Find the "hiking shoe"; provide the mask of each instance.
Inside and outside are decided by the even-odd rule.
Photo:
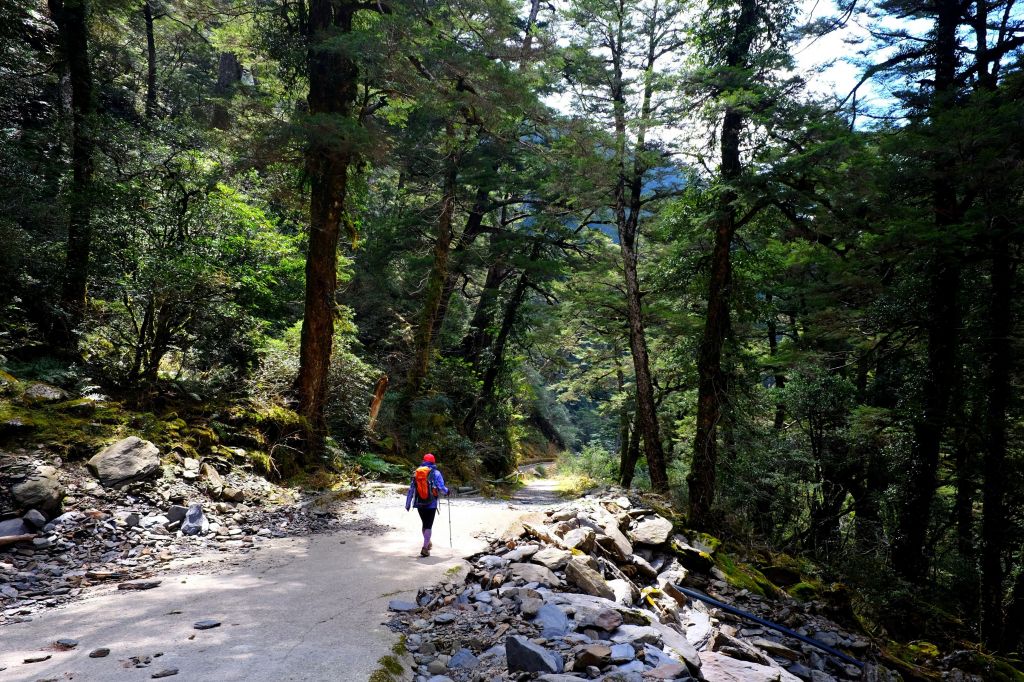
[[[430,554],[429,547],[430,546],[421,548],[420,552],[420,556],[425,557],[429,556]]]
[[[428,551],[432,549],[432,541],[430,541],[426,547],[426,548]]]

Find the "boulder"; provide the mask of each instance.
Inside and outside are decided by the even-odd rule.
[[[208,490],[212,497],[220,497],[224,490],[225,486],[223,479],[214,467],[207,463],[203,463],[201,467],[201,475],[207,482]]]
[[[107,487],[115,487],[156,475],[160,472],[159,449],[152,443],[133,436],[124,439],[108,447],[90,459],[87,464],[88,468],[99,480],[101,484]]]
[[[629,537],[636,543],[650,545],[659,545],[665,543],[670,537],[672,530],[672,523],[668,520],[658,515],[652,515],[641,518],[629,532]]]
[[[602,537],[598,538],[598,543],[618,560],[623,561],[628,560],[633,553],[633,548],[627,537],[620,531],[616,524],[610,523],[603,527],[605,533]]]
[[[688,638],[689,628],[687,628],[687,635],[682,634],[674,629],[658,621],[653,621],[651,627],[661,638],[662,642],[661,646],[669,653],[675,654],[679,659],[685,661],[693,670],[702,669],[702,660],[695,647]],[[710,677],[706,679],[716,679]]]
[[[567,634],[572,631],[573,627],[565,613],[558,606],[547,604],[540,608],[537,612],[533,622],[541,628],[541,636],[548,638],[560,636]]]
[[[521,562],[529,559],[538,553],[541,548],[537,545],[529,544],[525,544],[517,547],[503,556],[510,562]]]
[[[527,672],[552,673],[562,673],[564,666],[563,659],[558,653],[552,652],[522,636],[510,634],[505,643],[507,666],[510,672],[522,671]]]
[[[633,583],[621,578],[615,579],[607,581],[614,594],[614,601],[625,606],[631,606],[639,600],[640,594],[636,587]]]
[[[651,644],[658,647],[662,646],[663,639],[659,631],[652,626],[629,625],[627,624],[619,627],[611,636],[611,641],[615,643],[625,643],[633,645],[634,647],[644,644]]]
[[[541,565],[524,563],[514,563],[509,565],[508,570],[514,578],[522,580],[528,583],[535,582],[550,587],[556,587],[561,585],[562,581],[549,569]]]
[[[51,515],[59,514],[65,491],[58,479],[56,468],[46,465],[33,467],[24,479],[14,484],[11,488],[11,494],[15,501],[23,508],[33,508],[41,510]]]
[[[67,392],[57,387],[41,382],[32,382],[25,390],[23,396],[26,402],[39,403],[60,401],[67,399]]]
[[[564,547],[569,550],[576,549],[588,553],[593,550],[595,544],[596,534],[591,528],[585,527],[581,527],[569,531],[563,536],[562,541]]]
[[[35,509],[32,509],[24,515],[23,519],[29,526],[33,527],[37,530],[41,530],[46,524],[46,518],[42,513]]]
[[[566,576],[569,582],[574,584],[587,594],[611,600],[615,598],[614,590],[610,587],[601,574],[594,570],[583,562],[574,558],[566,564]]]
[[[575,652],[575,658],[572,670],[583,671],[589,666],[603,667],[610,662],[612,653],[611,647],[603,644],[591,644],[584,646]]]
[[[710,572],[714,565],[714,561],[708,553],[700,550],[688,544],[683,536],[677,535],[673,538],[672,546],[682,566],[691,571],[702,573]]]
[[[532,556],[532,561],[540,564],[552,570],[558,570],[564,568],[566,564],[572,556],[570,552],[554,547],[547,547]]]
[[[239,503],[244,502],[245,496],[244,492],[236,488],[230,487],[224,487],[222,494],[222,498],[230,502]]]
[[[188,510],[184,521],[181,527],[181,532],[185,535],[192,535],[203,534],[208,531],[210,525],[208,519],[204,515],[201,504],[197,503],[191,505]]]
[[[34,531],[23,519],[17,518],[3,521],[0,521],[0,537],[31,535]]]

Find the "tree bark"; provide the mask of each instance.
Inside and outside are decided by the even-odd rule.
[[[996,649],[1002,645],[1004,578],[1003,558],[1006,546],[1007,525],[1005,508],[1007,436],[1007,414],[1011,393],[1010,379],[1013,368],[1012,328],[1013,284],[1013,268],[1007,228],[1000,219],[992,228],[991,300],[989,310],[989,365],[987,375],[987,434],[983,469],[984,473],[981,568],[981,611],[982,635],[991,648]]]
[[[473,207],[467,219],[465,227],[452,250],[452,256],[455,261],[454,267],[450,268],[445,277],[440,301],[432,322],[431,331],[431,339],[438,339],[444,324],[453,294],[464,265],[464,254],[473,244],[479,235],[483,233],[483,219],[486,213],[488,194],[487,190],[483,188],[478,188]]]
[[[954,385],[960,319],[957,302],[960,276],[959,256],[950,245],[935,245],[926,273],[929,295],[926,308],[927,360],[923,385],[921,414],[913,426],[914,435],[905,501],[900,514],[898,534],[893,543],[893,563],[896,571],[909,580],[916,581],[924,577],[928,566],[925,549],[932,502],[936,488],[940,449],[950,400],[950,387]],[[957,34],[961,5],[953,0],[936,0],[938,9],[935,36],[935,78],[932,108],[934,115],[940,115],[955,104],[955,78],[957,62]],[[936,148],[932,162],[934,177],[932,191],[934,222],[940,235],[949,235],[960,219],[960,209],[951,168],[956,161]],[[933,144],[945,144],[936,139]]]
[[[86,307],[92,236],[91,219],[91,194],[94,171],[93,157],[94,141],[91,128],[94,111],[92,75],[89,56],[88,21],[89,8],[86,0],[49,0],[50,13],[59,31],[62,55],[68,70],[71,86],[72,130],[72,182],[69,199],[69,220],[65,259],[65,269],[61,298],[65,317],[57,326],[55,337],[57,343],[67,349],[72,350],[77,346],[77,330],[84,317]]]
[[[383,375],[379,379],[376,384],[370,408],[367,428],[370,432],[374,430],[376,423],[384,398],[389,383],[389,379],[387,375]]]
[[[656,55],[655,30],[654,21],[650,29],[643,100],[641,105],[640,124],[630,165],[626,140],[626,94],[622,48],[624,39],[624,23],[626,18],[621,11],[618,18],[617,41],[618,49],[613,49],[613,82],[612,87],[619,176],[615,188],[615,215],[624,273],[630,345],[634,364],[636,388],[636,408],[639,430],[642,435],[653,491],[661,493],[668,492],[668,479],[663,447],[660,438],[645,330],[641,289],[638,272],[637,238],[644,176],[646,171],[642,154],[646,148],[645,138],[646,124],[650,117],[653,92],[653,72]]]
[[[639,416],[635,411],[627,446],[626,444],[624,458],[620,466],[620,474],[619,479],[622,486],[628,490],[630,488],[635,475],[635,468],[640,456],[640,441],[641,437],[639,429]]]
[[[157,80],[156,57],[154,30],[154,18],[150,1],[146,0],[143,5],[147,46],[147,85],[145,111],[146,119],[154,119],[157,115]]]
[[[318,117],[349,118],[356,95],[357,65],[346,53],[326,46],[332,34],[350,32],[356,3],[327,0],[311,0],[307,29],[310,43],[307,55],[309,81],[308,108],[313,121],[305,153],[306,169],[311,182],[310,205],[310,226],[305,273],[306,281],[303,322],[301,331],[299,372],[296,382],[300,413],[307,421],[307,438],[305,456],[301,464],[308,465],[318,462],[323,452],[327,428],[324,414],[336,316],[337,252],[347,186],[347,172],[352,159],[351,141],[336,132],[319,129],[315,123]]]
[[[715,237],[710,275],[707,312],[704,331],[699,345],[697,362],[698,380],[697,416],[693,459],[688,479],[689,495],[689,522],[697,528],[709,526],[715,494],[718,452],[717,431],[727,393],[726,379],[721,366],[722,351],[729,326],[729,302],[732,279],[731,248],[736,229],[736,203],[738,196],[733,187],[741,175],[740,138],[744,124],[743,113],[728,105],[724,114],[720,141],[721,155],[721,181],[724,186],[719,197],[716,216],[712,220]],[[727,49],[726,64],[730,70],[737,70],[747,63],[756,25],[756,0],[742,0],[734,38]]]
[[[523,270],[505,305],[499,330],[491,347],[491,357],[482,378],[479,396],[470,409],[463,422],[465,432],[471,438],[475,435],[476,423],[479,417],[491,403],[499,375],[504,363],[504,354],[520,308],[525,299],[525,295],[530,283],[528,270]],[[529,263],[533,262],[540,256],[540,243],[536,241],[529,258]]]
[[[770,357],[775,357],[778,351],[777,330],[777,316],[773,308],[767,323]],[[774,430],[780,431],[784,425],[785,417],[785,411],[781,400],[776,402],[776,408],[773,423]],[[780,372],[778,366],[773,366],[773,377],[774,389],[781,391],[785,386],[785,375]],[[765,297],[769,305],[772,305],[773,296],[769,294]]]
[[[509,268],[501,257],[495,257],[489,266],[476,308],[467,332],[460,345],[458,354],[464,359],[473,364],[474,368],[478,368],[484,351],[489,345],[491,330],[501,285],[510,274]]]
[[[406,408],[420,393],[423,382],[429,370],[430,358],[433,348],[433,329],[443,297],[444,285],[449,275],[449,263],[451,251],[453,217],[455,213],[458,163],[454,148],[447,156],[440,210],[434,242],[432,268],[428,280],[423,310],[414,341],[414,359],[408,375],[405,398]],[[448,139],[452,139],[453,133],[449,125]]]
[[[236,55],[230,52],[224,52],[219,54],[218,65],[218,77],[214,92],[218,99],[214,101],[211,125],[216,128],[224,130],[230,128],[232,122],[230,112],[227,103],[233,93],[236,86],[242,79],[242,67]]]

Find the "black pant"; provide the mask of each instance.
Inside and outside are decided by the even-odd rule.
[[[420,516],[424,530],[431,529],[437,509],[435,508],[427,508],[417,507],[417,510]]]

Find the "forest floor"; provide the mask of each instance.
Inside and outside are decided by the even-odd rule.
[[[509,500],[462,497],[445,503],[435,523],[433,556],[420,558],[419,516],[404,510],[404,486],[379,485],[360,499],[336,502],[349,517],[334,533],[267,540],[258,553],[224,560],[223,555],[176,566],[159,575],[161,586],[145,591],[118,591],[109,587],[92,587],[73,603],[37,614],[31,621],[0,626],[0,680],[143,680],[174,669],[185,680],[365,680],[377,667],[378,658],[388,653],[398,637],[384,624],[390,599],[415,597],[417,589],[435,583],[448,574],[466,570],[464,558],[484,549],[488,541],[500,535],[519,516],[557,502],[553,479],[533,479]],[[220,625],[200,631],[194,625],[201,620],[213,620]],[[53,643],[64,638],[78,641],[69,651]],[[102,648],[111,650],[104,658],[91,658],[90,653]],[[25,664],[26,660],[46,656],[45,660]],[[446,536],[450,522],[452,546]]]

